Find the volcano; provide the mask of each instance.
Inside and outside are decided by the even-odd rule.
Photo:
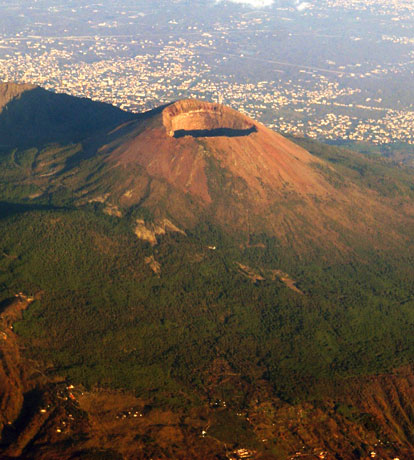
[[[119,140],[105,148],[104,152],[110,153],[108,160],[124,166],[137,164],[145,168],[149,175],[166,181],[175,187],[200,199],[205,205],[211,203],[214,192],[208,182],[208,163],[214,161],[219,168],[226,171],[235,178],[242,180],[251,193],[257,194],[257,199],[264,204],[271,200],[271,194],[290,190],[303,196],[313,194],[325,195],[329,187],[310,165],[319,161],[303,149],[274,132],[244,115],[222,105],[193,100],[182,100],[166,107],[162,111],[148,114],[148,119],[143,122],[139,121],[131,129],[122,145],[113,149]]]
[[[375,187],[355,181],[354,172],[348,167],[339,172],[336,164],[320,155],[313,154],[295,142],[269,129],[245,115],[223,105],[190,99],[178,101],[139,115],[127,114],[105,105],[49,93],[39,88],[24,87],[16,97],[16,88],[9,88],[10,100],[2,112],[15,114],[14,119],[19,118],[18,104],[28,105],[23,99],[45,98],[50,102],[24,113],[30,119],[40,111],[42,120],[56,119],[57,106],[65,113],[56,120],[70,120],[62,125],[51,124],[46,131],[36,129],[36,135],[55,143],[64,126],[77,143],[62,156],[50,158],[44,149],[36,158],[35,168],[25,180],[36,188],[35,198],[66,196],[79,207],[88,203],[101,203],[107,212],[120,217],[138,209],[150,216],[149,226],[168,218],[170,228],[191,229],[205,221],[243,235],[264,233],[277,237],[281,243],[301,252],[316,247],[332,247],[337,252],[350,252],[350,240],[369,239],[371,244],[394,245],[399,237],[392,237],[382,224],[372,232],[373,222],[388,222],[400,226],[401,216],[379,196]],[[61,96],[70,100],[65,109],[59,105]],[[8,129],[7,137],[19,137],[14,130]]]
[[[95,102],[49,93],[39,88],[8,85],[0,94],[0,404],[0,457],[42,459],[148,458],[205,459],[243,458],[281,460],[295,457],[356,459],[373,457],[411,459],[413,450],[414,312],[414,209],[413,170],[382,158],[370,157],[305,139],[284,137],[243,114],[222,105],[196,100],[180,100],[142,114],[129,114]]]
[[[9,85],[5,94],[3,111],[0,115],[0,129],[7,130],[6,140],[23,139],[36,145],[49,142],[59,151],[58,139],[72,138],[72,148],[64,147],[62,155],[42,150],[32,159],[32,172],[23,181],[36,190],[28,195],[39,200],[59,198],[62,203],[70,201],[80,207],[89,203],[101,203],[106,212],[119,217],[137,212],[140,220],[138,233],[142,234],[142,213],[147,214],[148,225],[164,229],[163,219],[168,219],[168,228],[191,229],[205,221],[248,238],[250,234],[265,233],[279,239],[280,243],[301,252],[314,248],[330,248],[339,253],[352,252],[350,241],[364,241],[382,246],[399,244],[400,236],[392,235],[383,223],[399,226],[405,218],[381,198],[375,185],[355,180],[355,169],[347,167],[338,170],[337,159],[333,162],[327,156],[313,154],[295,142],[269,129],[245,115],[223,105],[197,100],[181,100],[139,115],[125,113],[107,105],[63,95],[56,95],[35,87],[17,87]],[[17,129],[10,129],[5,121],[18,120],[13,126],[23,127],[26,137]],[[25,128],[23,121],[33,120],[35,125]],[[44,122],[49,126],[46,130],[40,129]]]
[[[219,104],[195,100],[182,100],[141,115],[138,119],[120,125],[105,136],[83,143],[89,163],[83,163],[84,167],[91,163],[87,182],[78,183],[73,173],[69,172],[70,179],[59,178],[59,183],[71,188],[79,204],[92,201],[105,203],[107,210],[122,215],[135,208],[147,209],[155,219],[169,218],[179,228],[191,228],[206,220],[227,229],[231,228],[245,235],[264,232],[277,237],[283,244],[292,245],[300,251],[313,246],[334,246],[336,251],[347,251],[348,236],[370,238],[372,234],[370,227],[373,221],[399,222],[399,216],[380,201],[375,191],[360,187],[348,176],[340,175],[332,163],[312,154],[302,147],[241,113]],[[379,238],[384,242],[390,240],[388,231]]]

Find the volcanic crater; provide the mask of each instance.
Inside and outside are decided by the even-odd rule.
[[[257,131],[256,125],[248,118],[236,111],[219,104],[193,100],[181,100],[169,106],[163,110],[163,123],[168,135],[175,138],[179,138],[187,136],[198,137],[238,137],[247,136]]]

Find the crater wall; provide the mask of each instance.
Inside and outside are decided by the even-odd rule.
[[[257,130],[255,124],[248,118],[234,110],[218,104],[194,100],[185,100],[174,103],[163,110],[163,123],[168,135],[172,137],[183,137],[187,135],[195,137],[210,137],[225,136],[232,137],[249,135]]]

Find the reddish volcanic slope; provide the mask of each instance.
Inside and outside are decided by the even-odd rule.
[[[278,237],[281,242],[302,252],[311,247],[333,244],[339,252],[348,251],[351,240],[372,239],[371,244],[397,244],[389,233],[374,235],[371,227],[377,222],[393,222],[399,226],[399,215],[373,191],[359,186],[348,178],[343,178],[332,165],[314,156],[304,149],[275,132],[236,111],[221,105],[194,100],[182,100],[143,115],[139,119],[120,126],[109,134],[103,146],[99,148],[98,154],[103,156],[107,167],[101,170],[106,179],[92,178],[82,199],[105,202],[109,209],[122,215],[122,209],[137,205],[149,209],[156,218],[166,217],[182,228],[189,228],[206,219],[227,228],[250,234],[264,232]],[[109,178],[113,186],[99,187],[93,186]]]
[[[269,194],[279,193],[283,190],[295,192],[302,196],[309,195],[326,195],[330,187],[323,178],[311,164],[321,162],[305,150],[276,133],[236,111],[221,105],[193,100],[182,100],[166,107],[163,111],[144,121],[137,122],[127,141],[115,149],[110,145],[106,147],[112,150],[109,159],[123,165],[139,164],[144,167],[151,176],[161,178],[183,191],[198,197],[207,205],[212,199],[209,188],[206,169],[209,158],[213,158],[236,178],[243,179],[259,201],[265,202],[269,200]]]

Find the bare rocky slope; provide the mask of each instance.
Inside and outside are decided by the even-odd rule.
[[[34,90],[36,87],[36,85],[28,84],[21,84],[11,82],[5,83],[0,84],[0,113],[4,110],[6,105],[13,100],[20,97],[24,92]]]
[[[145,114],[137,120],[123,124],[103,137],[84,143],[85,155],[94,159],[96,166],[92,166],[87,180],[79,184],[73,170],[57,178],[58,186],[66,185],[80,204],[93,201],[105,203],[108,210],[122,215],[132,208],[146,209],[156,219],[168,218],[180,228],[192,228],[207,219],[224,228],[230,228],[246,234],[265,232],[278,237],[282,243],[303,252],[314,246],[330,247],[339,254],[352,253],[349,241],[353,239],[390,248],[402,243],[403,234],[390,232],[389,228],[399,228],[414,215],[414,208],[411,202],[405,202],[403,217],[397,203],[383,197],[371,184],[365,186],[355,182],[350,174],[344,175],[336,170],[334,164],[312,154],[297,144],[244,115],[224,106],[196,100],[183,100]],[[388,227],[384,228],[380,222],[388,222]]]
[[[131,209],[146,209],[153,219],[169,219],[179,228],[193,228],[206,219],[217,225],[246,233],[266,233],[277,236],[283,244],[296,248],[301,252],[314,245],[329,245],[341,255],[349,251],[349,240],[355,239],[390,248],[402,243],[403,233],[388,230],[401,228],[414,214],[413,202],[392,199],[391,193],[384,197],[374,181],[361,182],[358,167],[365,175],[366,161],[338,171],[337,163],[312,154],[297,144],[244,115],[224,106],[196,100],[179,101],[141,115],[126,114],[112,107],[63,95],[56,95],[37,88],[5,84],[2,88],[9,95],[19,94],[6,105],[8,114],[16,110],[16,116],[5,122],[0,114],[1,141],[14,142],[28,134],[28,142],[38,146],[31,134],[56,142],[60,137],[79,141],[63,148],[56,144],[48,149],[40,147],[35,152],[20,154],[27,157],[28,168],[21,168],[16,181],[33,190],[26,196],[50,201],[49,197],[60,195],[62,204],[71,200],[80,205],[93,202],[105,205],[107,212],[120,216],[130,213]],[[22,126],[21,112],[36,122],[30,127]],[[21,105],[25,97],[29,102],[23,112]],[[382,222],[388,222],[388,228],[383,228]]]

